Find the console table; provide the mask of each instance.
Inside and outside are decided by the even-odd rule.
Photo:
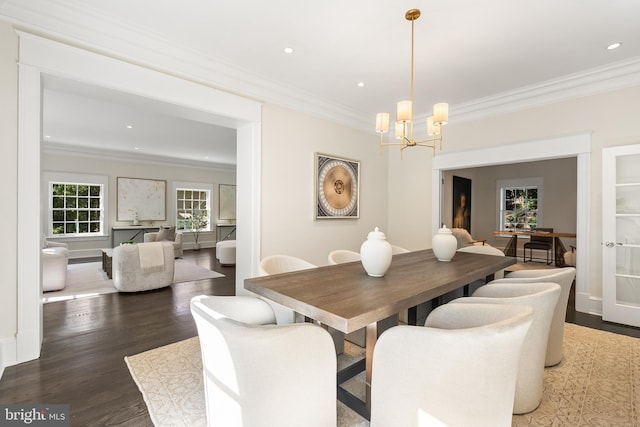
[[[119,246],[121,242],[129,241],[133,241],[137,243],[142,243],[144,240],[144,234],[150,232],[155,232],[159,231],[159,226],[119,226],[111,228],[111,247]]]
[[[236,230],[236,224],[216,224],[216,241],[227,240]],[[231,228],[231,230],[227,232],[228,231],[224,229],[227,228]],[[226,231],[226,234],[221,234]],[[223,236],[222,238],[219,236]]]

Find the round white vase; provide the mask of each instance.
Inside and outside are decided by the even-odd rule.
[[[368,238],[361,246],[360,252],[362,265],[369,276],[378,277],[384,276],[391,263],[393,254],[391,246],[386,239],[385,234],[376,227],[374,231],[368,233]]]
[[[443,225],[433,237],[432,242],[432,249],[438,261],[448,262],[453,258],[457,250],[457,240],[450,229]]]

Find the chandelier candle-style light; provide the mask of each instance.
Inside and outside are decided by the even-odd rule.
[[[404,148],[416,146],[431,147],[435,155],[436,146],[439,145],[439,149],[442,150],[442,128],[448,121],[448,103],[438,103],[433,106],[433,115],[426,118],[426,139],[420,140],[414,139],[414,119],[413,115],[414,95],[414,23],[420,16],[420,11],[417,9],[412,9],[406,12],[405,17],[411,24],[411,99],[401,101],[397,103],[397,112],[395,126],[395,136],[401,142],[387,143],[383,143],[383,135],[389,131],[389,113],[378,113],[376,119],[376,132],[380,134],[380,150],[382,154],[382,147],[387,146],[396,145],[400,146],[401,159]]]

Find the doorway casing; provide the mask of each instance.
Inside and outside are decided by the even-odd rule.
[[[449,170],[528,162],[573,157],[577,158],[577,189],[576,246],[581,248],[576,255],[576,311],[588,313],[601,313],[601,300],[593,300],[590,295],[590,286],[588,274],[588,259],[590,252],[590,243],[588,238],[590,219],[590,183],[591,133],[582,133],[573,135],[504,145],[467,151],[439,154],[433,159],[432,168],[432,233],[436,232],[442,222],[442,185],[443,171]]]
[[[154,99],[208,113],[221,125],[237,129],[237,172],[238,249],[236,269],[236,290],[241,292],[244,278],[256,275],[259,256],[260,216],[259,192],[261,131],[261,105],[257,102],[174,76],[23,32],[18,32],[20,39],[18,110],[18,202],[17,331],[14,343],[3,343],[2,353],[6,356],[0,362],[5,366],[39,358],[42,338],[41,270],[40,265],[41,214],[40,197],[40,160],[42,116],[42,75],[48,74]]]

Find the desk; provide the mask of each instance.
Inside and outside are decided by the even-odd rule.
[[[370,391],[373,352],[378,333],[378,322],[403,311],[462,287],[477,280],[489,278],[497,271],[516,263],[514,258],[457,252],[451,262],[438,262],[430,249],[395,255],[386,276],[379,278],[368,276],[360,262],[355,262],[321,267],[296,272],[246,279],[244,285],[246,289],[280,304],[321,323],[347,333],[366,327],[366,348],[364,365],[366,372],[366,401],[362,402],[338,386],[338,398],[367,419],[370,417]],[[353,371],[351,376],[338,375],[339,385],[357,373]]]
[[[510,236],[510,239],[504,250],[505,255],[508,256],[517,257],[517,236],[524,236],[553,237],[554,241],[553,249],[554,253],[555,265],[558,267],[565,267],[564,255],[566,249],[560,238],[575,238],[577,234],[573,233],[543,232],[511,231],[506,230],[504,231],[494,231],[494,235],[503,236]]]

